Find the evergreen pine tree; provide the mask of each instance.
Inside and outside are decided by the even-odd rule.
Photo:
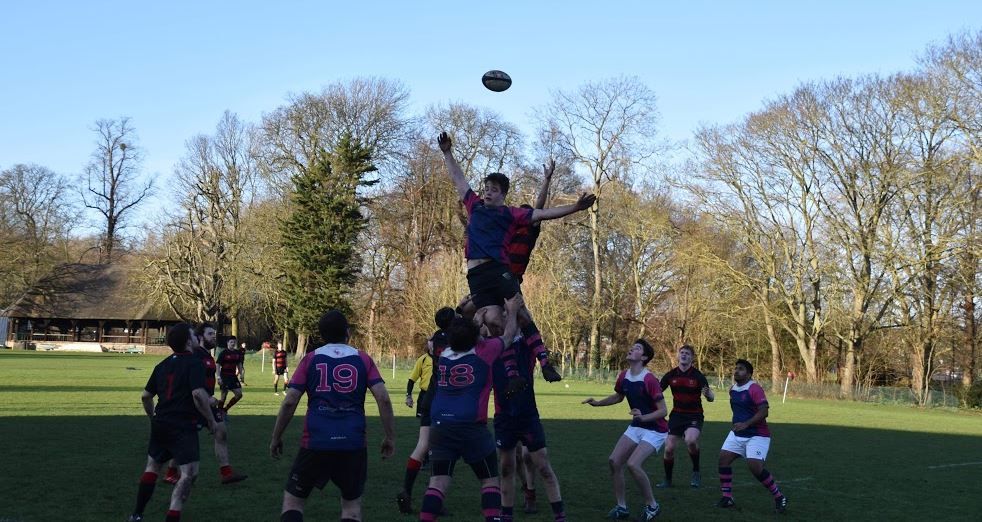
[[[371,151],[346,134],[332,152],[323,151],[308,168],[293,175],[292,214],[281,224],[286,271],[287,321],[301,334],[316,334],[316,327],[319,317],[330,309],[337,309],[350,316],[350,291],[360,269],[360,255],[357,249],[358,236],[365,226],[366,220],[361,211],[363,200],[358,194],[358,188],[373,184],[378,181],[366,179],[366,175],[377,170],[371,162]]]

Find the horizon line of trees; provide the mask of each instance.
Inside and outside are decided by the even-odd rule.
[[[409,89],[395,79],[363,78],[331,84],[318,93],[299,93],[251,124],[226,111],[212,133],[189,138],[167,194],[169,212],[136,239],[124,233],[139,205],[155,195],[153,183],[139,181],[141,150],[129,119],[96,121],[97,146],[76,182],[38,165],[15,165],[0,172],[0,239],[9,247],[0,264],[0,298],[5,306],[57,264],[82,261],[131,264],[139,272],[142,288],[186,320],[231,321],[231,331],[262,326],[302,352],[316,337],[316,318],[329,307],[348,311],[356,328],[354,342],[374,355],[408,356],[419,351],[434,328],[432,313],[464,295],[463,214],[434,139],[441,129],[453,135],[456,156],[474,188],[487,173],[501,171],[511,177],[510,205],[532,202],[541,180],[540,164],[554,157],[557,165],[548,207],[570,202],[582,191],[596,192],[600,202],[586,213],[545,224],[522,290],[559,367],[593,372],[620,366],[623,350],[641,336],[659,349],[655,364],[664,370],[676,362],[675,349],[684,342],[697,347],[697,363],[708,374],[726,375],[737,357],[750,359],[775,383],[792,370],[809,383],[836,382],[843,397],[877,384],[906,385],[922,404],[930,400],[932,378],[941,370],[967,388],[978,380],[979,196],[982,155],[982,32],[960,34],[926,50],[913,71],[808,82],[735,122],[701,127],[685,149],[658,138],[657,96],[635,77],[615,77],[552,92],[550,102],[535,110],[536,131],[529,137],[492,110],[459,103],[436,105],[419,114],[408,114]],[[85,208],[97,215],[101,234],[93,239],[73,235]]]

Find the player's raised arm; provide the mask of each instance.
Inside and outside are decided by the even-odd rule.
[[[624,398],[624,395],[619,393],[615,393],[601,400],[597,400],[592,397],[584,400],[581,404],[587,404],[595,407],[613,405],[622,402]]]
[[[460,200],[464,200],[467,194],[471,189],[465,177],[463,172],[452,153],[452,140],[446,132],[441,132],[437,140],[440,148],[443,153],[446,166],[457,191]]]
[[[543,165],[544,178],[536,199],[534,207],[536,209],[544,209],[548,196],[549,189],[551,181],[555,168],[555,159],[550,158],[549,163]]]
[[[549,220],[561,218],[570,214],[590,208],[598,200],[594,194],[589,194],[583,193],[576,203],[545,209],[534,209],[531,218],[532,222],[536,222],[544,220]]]
[[[380,382],[369,388],[375,399],[378,405],[380,417],[383,426],[384,436],[381,446],[381,453],[384,460],[394,454],[394,440],[395,436],[394,423],[394,414],[390,398],[383,382]]]

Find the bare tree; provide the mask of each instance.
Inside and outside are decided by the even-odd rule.
[[[817,382],[819,378],[817,363],[820,341],[828,319],[824,303],[827,291],[823,283],[828,271],[817,232],[820,216],[815,154],[816,135],[802,128],[801,122],[819,109],[811,88],[806,86],[775,102],[738,125],[703,129],[697,136],[700,164],[692,171],[695,182],[687,184],[718,225],[738,239],[742,255],[734,259],[710,255],[705,259],[749,292],[763,317],[772,354],[772,379],[780,375],[778,356],[781,352],[776,327],[782,328],[794,339],[808,382]]]
[[[0,208],[0,241],[4,246],[3,255],[0,259],[0,307],[4,306],[17,297],[19,293],[34,283],[56,264],[70,260],[63,249],[57,249],[58,243],[67,240],[71,227],[78,218],[77,209],[68,201],[69,183],[65,178],[42,166],[17,164],[10,168],[0,171]]]
[[[101,216],[101,239],[100,262],[110,263],[119,244],[121,233],[128,226],[131,213],[152,192],[153,180],[149,179],[144,183],[138,178],[142,160],[142,152],[136,142],[136,133],[127,116],[116,120],[101,119],[95,122],[93,130],[97,134],[96,147],[83,171],[84,182],[79,188],[84,207],[95,211]]]
[[[596,82],[590,82],[570,91],[559,90],[552,93],[552,101],[538,112],[538,116],[543,132],[555,137],[556,146],[572,159],[591,184],[593,193],[602,201],[604,186],[611,180],[622,176],[634,165],[641,164],[653,156],[657,149],[654,139],[657,119],[655,94],[636,77],[622,77]],[[594,267],[592,288],[589,345],[590,369],[600,364],[600,323],[607,314],[602,308],[603,282],[601,260],[601,228],[598,202],[589,212]]]
[[[250,205],[255,167],[250,155],[249,128],[233,114],[226,112],[219,123],[214,136],[199,135],[187,141],[187,153],[176,168],[180,212],[169,225],[170,231],[164,238],[163,255],[148,264],[157,278],[156,285],[176,312],[188,306],[194,309],[195,320],[217,321],[224,314],[232,319],[232,333],[237,334],[237,313],[241,303],[249,299],[250,287],[245,281],[243,261],[243,214]]]

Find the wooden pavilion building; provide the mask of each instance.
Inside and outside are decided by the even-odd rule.
[[[165,346],[166,329],[182,321],[164,304],[148,299],[133,283],[137,269],[118,264],[108,265],[71,264],[58,267],[13,304],[0,313],[8,319],[8,330],[4,344],[10,348],[45,350],[66,349],[99,351],[146,352],[149,348]]]

